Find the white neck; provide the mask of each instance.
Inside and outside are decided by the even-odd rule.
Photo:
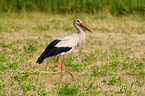
[[[75,23],[73,24],[74,26],[78,31],[78,33],[85,33],[83,29]]]
[[[82,42],[84,42],[85,38],[85,33],[83,29],[75,23],[73,23],[74,27],[78,30],[78,35],[79,39],[78,46],[81,46]]]

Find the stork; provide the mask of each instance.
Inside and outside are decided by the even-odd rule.
[[[73,47],[80,46],[81,46],[82,43],[85,39],[85,33],[83,29],[80,27],[82,27],[89,31],[90,32],[91,32],[90,29],[89,29],[82,23],[81,22],[79,19],[75,19],[77,20],[74,20],[73,24],[75,28],[76,28],[78,32],[73,34],[68,35],[60,38],[56,39],[49,44],[45,49],[44,51],[40,56],[36,62],[36,63],[41,64],[45,58],[56,56],[57,56],[57,59],[54,65],[59,68],[61,68],[61,75],[60,80],[62,83],[62,75],[64,69],[66,71],[69,72],[72,77],[73,78],[74,78],[74,74],[70,71],[66,69],[63,68],[64,62],[66,55],[71,53],[71,51],[75,48]],[[63,60],[61,64],[61,67],[57,65],[57,63],[59,59],[60,56],[64,55]]]

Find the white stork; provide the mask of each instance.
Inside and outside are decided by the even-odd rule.
[[[89,29],[82,23],[81,22],[79,19],[75,19],[77,20],[74,20],[73,24],[74,26],[78,31],[78,33],[71,34],[60,38],[56,39],[49,44],[45,49],[43,53],[41,55],[36,62],[37,63],[39,64],[43,62],[44,59],[49,57],[56,56],[57,56],[57,61],[56,59],[55,65],[56,67],[61,68],[61,77],[60,79],[62,83],[62,71],[64,70],[70,73],[73,78],[74,78],[74,74],[70,71],[63,68],[63,66],[66,54],[72,53],[70,52],[72,51],[74,47],[82,45],[81,44],[83,40],[84,42],[85,38],[85,33],[83,29],[80,27],[82,27],[89,31],[90,32],[91,32],[90,29]],[[59,56],[62,56],[60,55],[64,55],[63,61],[62,62],[61,67],[57,65],[57,62],[59,58]]]

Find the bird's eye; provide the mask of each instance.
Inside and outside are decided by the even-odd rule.
[[[80,21],[78,20],[76,21],[80,23]]]

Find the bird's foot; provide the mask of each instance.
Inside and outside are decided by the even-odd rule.
[[[75,75],[72,73],[70,73],[70,76],[74,79],[75,79]]]

